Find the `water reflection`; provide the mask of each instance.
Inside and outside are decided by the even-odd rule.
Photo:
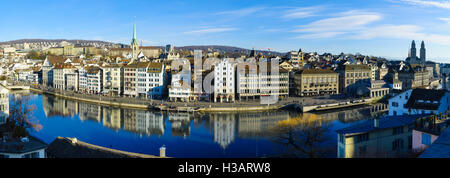
[[[172,136],[181,136],[185,138],[190,135],[190,113],[183,113],[177,112],[179,113],[168,113],[169,121],[171,123],[172,127]]]
[[[118,108],[105,106],[42,95],[43,110],[47,118],[51,120],[57,116],[73,118],[79,117],[82,122],[93,122],[111,130],[119,131],[121,130],[133,133],[137,135],[156,136],[161,139],[172,139],[181,138],[180,144],[198,144],[211,142],[216,144],[220,150],[234,152],[245,152],[238,147],[246,148],[245,144],[250,142],[238,142],[244,140],[260,140],[265,147],[260,151],[276,157],[337,157],[337,143],[335,130],[354,123],[371,118],[377,114],[384,114],[387,110],[387,106],[382,104],[371,106],[341,110],[307,114],[284,111],[238,113],[212,113],[208,114],[176,112],[160,112]],[[207,138],[198,134],[204,134],[202,130],[209,132]],[[199,148],[191,148],[192,150],[200,152]],[[203,140],[200,142],[193,142],[188,140]],[[218,149],[216,148],[203,148],[207,149]]]

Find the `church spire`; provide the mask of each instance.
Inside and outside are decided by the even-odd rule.
[[[134,18],[133,29],[133,33],[132,44],[133,46],[133,43],[137,42],[138,44],[137,40],[136,29],[136,21]]]
[[[132,62],[137,59],[137,58],[139,51],[139,44],[136,33],[136,20],[134,20],[133,29],[133,37],[131,42],[132,54]]]
[[[136,23],[134,20],[134,24],[133,29],[134,30],[133,35],[133,39],[136,40],[137,39],[136,34]]]
[[[411,46],[411,48],[409,52],[409,56],[407,57],[412,58],[414,59],[417,58],[416,53],[416,47],[415,42],[413,39]]]
[[[422,63],[425,63],[426,59],[426,51],[424,42],[423,40],[421,44],[420,55],[420,59]]]

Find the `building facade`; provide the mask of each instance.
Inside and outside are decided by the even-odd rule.
[[[214,85],[214,102],[234,102],[235,100],[235,66],[234,61],[228,59],[224,59],[216,65],[214,71],[214,78],[215,76]]]
[[[449,103],[450,97],[450,92],[443,90],[419,89],[410,89],[403,92],[389,99],[389,115],[393,116],[400,115],[423,114],[437,114],[444,113],[450,109]]]
[[[339,81],[340,93],[345,93],[348,95],[362,95],[361,91],[366,87],[370,86],[371,74],[371,69],[366,65],[345,65],[343,66],[342,66],[337,70],[339,74]]]
[[[319,69],[305,69],[295,74],[295,92],[297,96],[315,96],[332,94],[339,94],[339,74],[331,70]]]

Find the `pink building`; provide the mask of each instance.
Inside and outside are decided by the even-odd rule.
[[[413,142],[412,147],[413,151],[415,151],[419,152],[424,150],[428,148],[439,136],[432,133],[418,130],[414,129],[412,133],[412,140]]]

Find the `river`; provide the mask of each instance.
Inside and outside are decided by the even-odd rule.
[[[50,144],[57,136],[68,137],[75,137],[79,140],[101,146],[125,151],[155,155],[159,155],[159,148],[164,145],[167,149],[165,154],[170,157],[183,158],[248,158],[271,157],[324,157],[333,158],[337,156],[337,135],[335,130],[372,118],[377,114],[385,114],[387,110],[386,105],[381,104],[316,113],[301,114],[296,112],[284,111],[237,113],[191,113],[177,112],[173,113],[116,108],[75,101],[44,95],[30,93],[29,103],[36,106],[34,113],[35,119],[42,127],[40,131],[31,130],[32,135]],[[315,136],[314,143],[306,142]]]

